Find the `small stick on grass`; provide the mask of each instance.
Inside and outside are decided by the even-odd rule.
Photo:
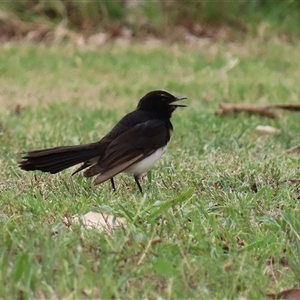
[[[217,113],[219,115],[224,115],[243,112],[247,113],[251,115],[260,115],[260,116],[269,118],[274,119],[279,117],[280,116],[276,113],[271,111],[271,109],[281,109],[289,111],[300,112],[300,105],[298,104],[274,104],[266,105],[240,104],[224,103],[220,103],[221,112]]]
[[[290,111],[299,112],[300,112],[300,104],[276,104],[272,105],[269,105],[270,108],[277,108]]]
[[[217,113],[220,115],[226,115],[232,113],[236,113],[245,112],[249,114],[259,115],[265,117],[267,117],[273,119],[278,118],[278,115],[275,113],[270,111],[270,106],[268,105],[261,106],[261,105],[238,104],[223,103],[220,103],[221,112]]]
[[[288,154],[294,152],[300,152],[300,145],[299,145],[292,147],[284,151],[284,154]]]

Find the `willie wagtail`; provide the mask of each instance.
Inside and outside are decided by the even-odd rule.
[[[140,192],[142,193],[142,189],[138,179],[152,167],[165,151],[170,138],[173,127],[170,121],[171,116],[177,107],[187,107],[176,102],[187,98],[178,98],[165,91],[156,90],[148,93],[140,100],[135,110],[122,118],[113,128],[110,132],[97,142],[83,145],[67,146],[31,151],[24,155],[19,163],[19,167],[24,170],[29,171],[39,170],[43,172],[47,172],[54,174],[79,163],[83,163],[72,175],[89,167],[84,173],[84,177],[91,177],[98,174],[93,184],[99,184],[109,179],[111,180],[112,187],[115,191],[115,186],[113,177],[121,172],[125,172],[133,175]]]

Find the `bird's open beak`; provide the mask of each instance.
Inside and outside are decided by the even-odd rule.
[[[177,98],[173,101],[170,103],[170,107],[171,106],[175,108],[180,107],[188,107],[186,105],[176,104],[172,104],[175,102],[183,100],[187,100],[187,98],[185,97],[181,97],[183,98]]]

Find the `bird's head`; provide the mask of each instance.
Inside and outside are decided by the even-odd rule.
[[[139,110],[143,110],[152,111],[160,115],[170,118],[172,114],[176,109],[178,107],[186,107],[186,105],[177,104],[178,101],[187,99],[186,97],[180,98],[178,98],[169,93],[165,91],[157,90],[147,93],[139,102],[137,108]]]

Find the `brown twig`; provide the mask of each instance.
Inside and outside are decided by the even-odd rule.
[[[300,151],[300,145],[298,145],[293,147],[292,147],[284,151],[284,154],[287,154],[298,151],[299,153]]]
[[[258,105],[240,104],[220,103],[221,112],[217,113],[220,115],[225,115],[233,113],[245,112],[249,114],[254,114],[274,119],[278,117],[277,113],[272,112],[268,109],[272,108],[268,105]]]
[[[278,108],[291,111],[300,112],[300,105],[298,104],[276,104],[272,105],[269,105],[269,107]]]
[[[289,111],[300,112],[300,104],[272,104],[266,105],[244,104],[221,103],[220,103],[221,112],[217,113],[219,115],[226,115],[228,114],[244,112],[250,114],[259,115],[263,117],[266,117],[274,119],[279,117],[279,115],[272,111],[269,110],[274,109],[281,109]]]

